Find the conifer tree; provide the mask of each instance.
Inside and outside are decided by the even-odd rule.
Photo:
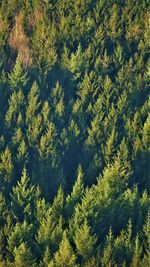
[[[9,103],[9,107],[7,111],[5,116],[6,124],[9,128],[14,126],[17,121],[17,120],[19,116],[23,112],[21,112],[24,106],[24,96],[22,91],[20,89],[17,93],[16,90],[10,97]]]
[[[131,261],[131,265],[129,266],[134,267],[142,266],[141,265],[141,256],[142,252],[141,248],[139,244],[139,238],[140,237],[136,236],[135,243],[135,247],[133,256]]]
[[[115,266],[115,263],[113,257],[113,240],[114,238],[112,234],[112,230],[110,228],[108,235],[106,237],[106,241],[104,249],[103,256],[101,260],[102,267],[106,267],[107,266],[112,267],[110,266]]]
[[[36,199],[36,191],[35,186],[29,185],[30,179],[28,176],[27,171],[24,167],[22,174],[21,179],[17,184],[16,187],[13,187],[13,191],[11,195],[11,205],[12,211],[14,216],[17,220],[22,221],[25,219],[28,221],[29,221],[33,218],[33,214],[32,211],[34,208],[34,203]]]
[[[77,170],[77,178],[72,190],[71,194],[67,196],[66,201],[66,208],[70,215],[71,214],[73,213],[73,210],[76,205],[80,200],[81,202],[81,199],[83,195],[84,191],[83,178],[84,174],[81,166],[80,164]]]
[[[63,266],[70,267],[75,267],[77,266],[76,261],[76,257],[74,252],[67,237],[66,233],[64,233],[63,236],[63,238],[60,244],[59,249],[55,254],[53,259],[48,266],[49,267],[65,267]]]
[[[83,225],[77,229],[75,233],[74,239],[75,245],[76,243],[77,252],[82,258],[84,262],[90,259],[90,257],[94,255],[96,242],[97,240],[96,236],[91,234],[91,229],[86,221],[85,221]]]
[[[62,118],[64,114],[64,107],[65,109],[64,102],[64,93],[62,88],[60,84],[58,83],[60,82],[57,82],[55,87],[53,89],[51,94],[52,100],[52,104],[54,111],[55,117],[57,120],[57,117],[61,117]]]
[[[16,267],[17,266],[23,267],[36,266],[35,264],[34,266],[34,262],[35,262],[33,258],[32,254],[30,250],[26,244],[27,243],[22,243],[17,249],[15,246],[14,251],[14,263],[13,261],[12,266]]]
[[[9,235],[8,240],[8,251],[12,254],[10,255],[15,255],[13,254],[15,247],[18,248],[21,244],[23,242],[28,242],[26,243],[31,244],[32,242],[32,236],[33,226],[28,224],[27,221],[22,222],[24,223],[16,223],[12,231]]]
[[[34,121],[36,114],[37,116],[37,111],[39,107],[40,104],[39,99],[39,95],[40,93],[39,88],[36,82],[33,83],[28,95],[28,103],[26,113],[26,122],[28,126],[29,122],[30,122]]]
[[[116,134],[114,127],[109,137],[108,138],[105,149],[104,155],[106,163],[110,163],[112,160],[115,152],[114,149],[116,147],[117,133]]]
[[[7,208],[5,199],[2,192],[0,192],[0,227],[2,227],[6,218],[7,212]]]
[[[42,260],[43,267],[48,266],[48,264],[49,264],[51,259],[51,255],[49,247],[47,247],[44,254],[43,261]]]
[[[13,178],[13,167],[14,169],[13,165],[11,152],[9,148],[7,146],[3,153],[1,153],[0,158],[0,181],[2,184],[2,181],[6,183],[12,182],[11,181]]]
[[[19,161],[23,160],[25,164],[26,160],[27,162],[28,156],[27,146],[24,140],[23,139],[18,148],[17,160],[18,159]]]
[[[147,266],[149,264],[150,258],[150,210],[148,210],[147,216],[145,222],[143,226],[143,230],[144,242],[144,248],[146,253],[144,255],[142,260],[142,264],[140,265],[144,266],[142,265]]]
[[[150,122],[150,115],[148,115],[147,119],[144,124],[143,131],[143,138],[142,139],[144,147],[148,149],[149,151],[150,136],[150,128],[149,124],[150,126],[149,120]]]
[[[64,199],[63,192],[61,188],[60,188],[56,197],[55,197],[52,205],[46,212],[40,223],[39,229],[37,235],[37,242],[42,249],[47,247],[48,246],[52,247],[52,250],[55,251],[58,247],[60,241],[61,241],[63,230],[63,225],[64,223],[62,215]]]
[[[20,89],[22,89],[26,87],[28,81],[27,74],[26,72],[25,74],[21,63],[19,58],[18,56],[12,72],[10,72],[9,77],[9,84],[12,91],[16,91]]]
[[[36,26],[34,30],[33,41],[32,48],[34,57],[33,58],[33,62],[36,68],[41,72],[46,73],[48,69],[51,69],[56,62],[57,60],[57,54],[55,46],[56,30],[56,28],[54,24],[49,24],[47,20],[45,19],[46,20],[39,21]]]
[[[76,53],[72,53],[70,58],[69,67],[71,71],[74,75],[75,80],[76,79],[80,78],[82,73],[83,73],[83,54],[81,45],[80,43],[77,49]]]
[[[56,144],[55,143],[57,135],[57,134],[54,123],[50,122],[49,121],[45,134],[42,135],[40,140],[39,149],[39,153],[42,159],[48,159],[49,156],[51,156],[55,157],[56,152],[55,148]]]
[[[51,107],[50,109],[49,102],[47,101],[45,101],[43,105],[42,112],[43,117],[45,126],[47,126],[48,121],[49,123],[49,118]]]

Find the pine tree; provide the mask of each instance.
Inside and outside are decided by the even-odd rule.
[[[49,209],[49,203],[46,202],[44,198],[40,199],[42,198],[37,198],[35,202],[35,207],[34,212],[36,220],[38,223],[42,223],[41,222],[43,219],[45,215],[45,213],[46,215]],[[40,189],[39,190],[40,192]]]
[[[91,258],[91,256],[94,256],[95,251],[95,247],[97,239],[96,236],[91,234],[91,229],[87,222],[85,221],[83,225],[77,229],[75,233],[74,240],[76,246],[77,252],[82,258],[84,262],[85,262]]]
[[[68,66],[70,71],[74,74],[74,78],[76,79],[80,78],[83,72],[84,65],[83,64],[83,54],[81,44],[79,44],[77,49],[76,52],[77,53],[72,53],[70,59],[69,66]]]
[[[116,260],[117,264],[124,264],[124,260],[128,266],[130,263],[133,251],[133,247],[132,236],[133,236],[132,225],[131,219],[130,218],[128,222],[127,229],[125,230],[121,230],[120,234],[115,238],[114,243],[114,257]]]
[[[54,123],[50,122],[49,121],[45,134],[42,135],[40,140],[39,149],[39,153],[41,158],[44,159],[48,159],[49,156],[52,156],[53,158],[54,159],[56,152],[55,148],[56,144],[55,145],[57,134]]]
[[[42,220],[41,220],[37,234],[36,241],[37,239],[37,244],[39,248],[40,251],[39,252],[41,255],[41,252],[49,246],[50,247],[52,252],[54,252],[58,249],[59,245],[60,242],[62,238],[63,228],[63,220],[61,215],[60,218],[55,221],[51,218],[53,218],[49,212],[50,211],[48,211]]]
[[[23,133],[21,127],[17,127],[14,131],[14,133],[12,137],[12,144],[15,146],[19,144],[23,139]]]
[[[36,82],[35,81],[32,85],[32,86],[28,94],[28,103],[26,113],[26,121],[27,125],[32,122],[33,122],[36,117],[35,117],[37,114],[38,108],[39,110],[40,103],[39,99],[40,91],[38,86]]]
[[[149,114],[145,123],[144,122],[143,133],[143,138],[142,139],[144,147],[148,149],[149,151],[150,136],[150,125],[149,127],[150,123],[149,124],[150,120],[150,116]]]
[[[137,234],[135,241],[135,247],[134,254],[132,258],[131,265],[129,266],[134,267],[138,267],[142,266],[141,262],[141,258],[142,250],[139,243],[139,238]]]
[[[19,116],[20,114],[21,116],[24,106],[24,95],[22,91],[20,89],[18,92],[14,91],[10,97],[9,102],[9,107],[7,111],[5,116],[6,124],[9,128],[14,126],[17,122],[17,120]]]
[[[110,163],[112,160],[115,153],[115,148],[117,145],[116,146],[117,136],[117,132],[116,134],[114,127],[113,129],[107,140],[106,146],[105,149],[104,156],[106,163]]]
[[[42,260],[43,264],[43,267],[48,266],[48,264],[49,264],[51,259],[51,255],[49,247],[47,247],[44,254],[43,261]]]
[[[49,267],[65,267],[63,266],[70,267],[76,267],[76,257],[74,252],[67,237],[66,233],[64,233],[63,238],[60,244],[59,249],[55,254],[53,259],[48,266]]]
[[[62,88],[60,84],[58,83],[60,82],[57,82],[55,87],[53,89],[51,93],[52,100],[52,104],[54,111],[54,115],[57,120],[57,117],[63,117],[64,113],[65,106],[64,105],[64,93]]]
[[[7,214],[7,207],[5,197],[4,197],[2,192],[0,192],[0,229],[2,227],[5,221]]]
[[[114,238],[112,234],[112,230],[110,228],[108,235],[106,237],[106,241],[104,249],[103,254],[101,261],[102,267],[110,267],[115,266],[115,263],[113,257],[113,240]]]
[[[24,168],[22,173],[21,180],[17,182],[17,183],[16,187],[13,187],[13,191],[11,195],[11,205],[12,211],[14,216],[17,220],[22,221],[25,219],[28,221],[32,220],[33,218],[33,214],[32,212],[34,208],[34,202],[35,202],[37,197],[36,195],[36,191],[35,186],[31,186],[30,183],[29,185],[30,179],[27,174],[27,170]]]
[[[43,73],[47,73],[47,71],[51,69],[56,62],[57,60],[57,54],[55,46],[56,35],[57,33],[55,25],[53,23],[51,24],[48,23],[48,19],[47,21],[46,19],[38,22],[34,30],[33,41],[32,46],[34,58],[33,56],[33,63],[38,70]]]
[[[21,160],[24,161],[24,163],[27,161],[28,157],[28,153],[27,146],[24,140],[23,139],[18,148],[18,150],[17,158],[20,162]]]
[[[47,124],[49,120],[51,108],[50,109],[49,102],[47,101],[45,101],[42,108],[42,113],[44,121],[45,126],[47,126]]]
[[[114,51],[114,58],[113,58],[115,65],[116,68],[120,68],[120,66],[122,66],[124,62],[123,51],[123,50],[122,46],[118,45],[116,49]]]
[[[67,196],[66,201],[66,209],[70,216],[72,214],[76,205],[80,200],[81,202],[82,195],[83,197],[84,190],[83,179],[84,175],[81,165],[79,165],[77,172],[77,178],[72,190],[71,194]]]
[[[150,211],[149,209],[147,215],[143,228],[144,244],[144,248],[145,252],[144,257],[143,257],[141,266],[148,266],[150,261]]]
[[[7,250],[14,256],[14,251],[15,247],[18,248],[22,243],[23,242],[28,242],[26,243],[31,244],[32,242],[32,238],[33,232],[32,234],[33,229],[33,225],[29,224],[25,221],[22,223],[16,223],[11,232],[7,240],[8,244]]]
[[[22,243],[17,249],[15,246],[14,251],[14,263],[13,261],[12,266],[17,267],[15,266],[24,267],[35,266],[34,264],[35,260],[33,258],[31,251],[26,244],[27,243]]]
[[[41,220],[36,239],[39,246],[40,246],[42,250],[48,246],[50,246],[54,252],[56,249],[58,249],[59,243],[60,242],[62,238],[63,228],[64,221],[62,216],[64,199],[63,192],[61,188],[60,188],[57,195],[54,199],[52,206],[48,209]]]
[[[2,154],[0,156],[0,182],[2,185],[3,188],[3,182],[6,183],[10,183],[13,178],[13,168],[14,168],[12,160],[12,155],[10,150],[7,146],[6,148]]]
[[[6,249],[6,235],[4,227],[5,227],[7,221],[7,217],[9,213],[8,207],[6,203],[6,201],[4,197],[2,192],[0,192],[0,263],[4,258],[4,257]]]
[[[10,88],[14,91],[19,91],[17,90],[22,89],[26,87],[28,81],[27,74],[26,72],[25,74],[21,63],[19,57],[18,57],[15,64],[12,72],[10,72],[9,77],[9,82]]]
[[[117,4],[115,4],[112,6],[110,20],[109,19],[110,35],[113,39],[114,38],[118,37],[118,35],[120,35],[122,30],[119,22],[120,22],[119,17],[119,8]]]

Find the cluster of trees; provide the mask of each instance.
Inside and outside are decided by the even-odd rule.
[[[150,258],[150,200],[149,196],[150,184],[149,174],[150,156],[150,119],[149,113],[150,101],[148,92],[150,75],[149,52],[149,0],[143,0],[54,0],[0,0],[0,149],[0,266],[7,267],[111,267],[116,266],[132,267],[149,266]]]

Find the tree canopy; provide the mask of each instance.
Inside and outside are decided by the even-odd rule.
[[[150,68],[149,54],[150,20],[150,5],[148,0],[54,0],[0,0],[0,7],[0,194],[0,266],[7,267],[120,267],[148,267],[150,260],[150,152],[150,117],[149,113],[150,105],[149,90]]]

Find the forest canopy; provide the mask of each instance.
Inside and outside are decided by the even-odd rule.
[[[149,44],[150,36],[150,5],[148,0],[25,0],[0,0],[0,7],[0,266],[5,267],[139,267],[148,267],[150,262],[150,116],[149,82],[150,78]]]

